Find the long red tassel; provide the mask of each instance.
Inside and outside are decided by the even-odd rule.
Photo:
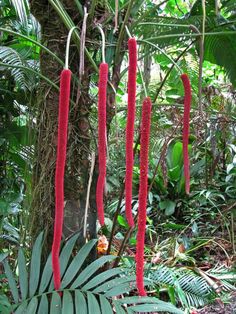
[[[70,96],[70,92],[71,70],[65,69],[61,72],[60,81],[59,111],[58,128],[57,151],[56,171],[55,176],[55,210],[54,233],[52,249],[52,265],[54,281],[54,286],[56,290],[60,289],[61,280],[60,275],[60,263],[59,259],[60,245],[62,234],[63,223],[64,209],[64,178],[66,155],[67,139],[68,119]]]
[[[144,269],[144,244],[145,240],[146,218],[147,192],[148,182],[148,163],[149,141],[150,134],[151,114],[151,109],[152,105],[149,97],[144,99],[142,109],[141,132],[141,137],[140,164],[140,168],[139,191],[139,197],[138,220],[137,247],[136,250],[136,280],[138,291],[140,296],[145,296],[146,294],[144,287],[144,281],[143,277]]]
[[[189,156],[188,152],[189,132],[190,117],[191,101],[191,97],[192,99],[191,92],[191,86],[189,78],[187,74],[181,74],[181,79],[183,83],[185,93],[184,100],[184,108],[183,129],[183,146],[184,166],[185,187],[186,194],[189,194],[190,190],[190,173]]]
[[[108,63],[100,63],[99,74],[98,107],[98,142],[99,164],[99,175],[97,183],[96,194],[96,201],[97,205],[98,217],[99,221],[102,226],[104,225],[104,208],[103,199],[104,189],[106,174],[106,97],[107,91],[108,69]]]
[[[137,44],[135,38],[130,38],[128,42],[129,54],[128,80],[128,109],[126,131],[126,165],[125,188],[125,195],[126,217],[129,225],[132,227],[134,226],[134,223],[132,215],[132,189],[133,167],[133,148],[134,126],[135,121],[136,101],[136,86],[137,64]]]

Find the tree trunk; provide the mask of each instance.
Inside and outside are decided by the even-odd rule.
[[[66,171],[65,178],[65,195],[64,236],[68,237],[74,233],[82,230],[83,226],[85,205],[88,179],[90,168],[91,145],[93,133],[89,121],[93,101],[89,93],[90,83],[93,70],[89,62],[85,57],[85,65],[84,74],[81,83],[78,103],[70,108]],[[39,101],[37,105],[38,110],[36,156],[33,185],[34,185],[34,192],[32,208],[32,234],[34,239],[41,230],[46,230],[46,240],[47,246],[45,251],[47,255],[51,248],[53,233],[54,207],[54,177],[56,160],[57,127],[58,105],[58,92],[42,81],[38,95]],[[68,32],[47,0],[31,0],[31,11],[41,24],[42,42],[46,47],[56,54],[63,60],[65,56],[65,48]],[[114,65],[109,78],[113,88],[108,83],[107,108],[107,129],[109,133],[111,122],[115,114],[115,91],[119,86],[121,65],[125,51],[127,37],[125,32],[122,37],[121,51],[115,56],[114,47],[109,63]],[[101,24],[109,15],[106,2],[98,1],[93,16],[90,15],[86,37],[87,41],[87,46],[95,60],[97,56],[97,52],[100,48],[101,36],[98,30],[94,29],[94,21]],[[90,206],[88,215],[87,238],[96,238],[96,199],[97,163],[96,161],[90,196]],[[61,67],[52,57],[41,50],[41,73],[54,82],[58,84]],[[64,7],[76,25],[81,28],[82,21],[73,0],[62,0]],[[78,78],[79,66],[79,55],[77,47],[71,47],[70,56],[70,69]],[[76,103],[77,89],[77,84],[73,84],[71,96]],[[87,0],[79,2],[86,6],[89,12],[92,1]],[[107,31],[107,38],[114,33],[108,24]],[[117,41],[119,34],[113,36],[113,44]]]
[[[37,97],[37,137],[35,159],[35,164],[33,174],[33,197],[32,206],[31,233],[34,239],[41,230],[45,230],[46,238],[44,256],[46,256],[51,249],[53,234],[54,208],[54,179],[56,160],[57,126],[58,118],[58,105],[59,93],[42,80]],[[66,238],[70,236],[74,233],[82,230],[83,226],[88,177],[90,166],[90,144],[91,136],[90,132],[89,115],[92,102],[89,93],[91,67],[85,62],[85,72],[83,77],[79,100],[76,105],[70,107],[66,169],[65,176],[65,208],[63,233]],[[42,43],[64,61],[65,55],[65,49],[68,32],[51,6],[46,0],[31,0],[31,10],[41,25]],[[41,73],[59,85],[59,78],[62,67],[48,54],[41,50],[40,63]],[[91,189],[90,204],[88,216],[88,237],[92,238],[96,238],[96,211],[95,196],[96,170],[95,172]],[[82,23],[78,11],[74,6],[74,1],[69,1],[63,0],[63,4],[73,20],[80,27]],[[78,49],[72,46],[70,52],[70,68],[74,74],[78,76],[79,64],[79,56]],[[76,103],[77,89],[77,85],[72,83],[71,90],[71,97]]]

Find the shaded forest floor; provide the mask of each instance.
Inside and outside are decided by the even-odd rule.
[[[232,297],[227,303],[223,303],[220,299],[216,300],[213,304],[205,306],[203,309],[197,311],[198,314],[236,314],[236,294],[235,292],[232,296]]]

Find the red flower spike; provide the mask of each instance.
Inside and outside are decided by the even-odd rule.
[[[134,129],[136,105],[136,86],[137,64],[137,44],[135,38],[130,38],[128,42],[129,54],[128,80],[128,109],[126,131],[126,165],[125,188],[125,200],[126,216],[129,226],[132,227],[134,226],[134,223],[132,215],[132,189],[133,167],[133,145]]]
[[[104,208],[103,199],[104,189],[106,174],[106,95],[107,91],[108,71],[108,63],[101,63],[99,70],[99,75],[98,98],[98,143],[99,165],[99,175],[97,183],[96,194],[96,201],[99,221],[102,226],[104,225]]]
[[[189,194],[190,190],[190,173],[189,156],[188,152],[189,132],[190,115],[191,103],[191,97],[192,99],[191,92],[191,86],[189,78],[187,74],[181,74],[181,79],[183,83],[185,93],[184,100],[184,108],[183,129],[183,147],[184,167],[185,187],[186,194]]]
[[[143,277],[144,269],[144,244],[145,240],[146,218],[147,192],[148,182],[148,163],[149,141],[150,134],[151,114],[151,109],[152,105],[149,97],[144,99],[142,109],[141,132],[141,137],[140,162],[140,168],[139,191],[139,197],[138,220],[137,247],[136,250],[136,280],[138,291],[140,296],[145,296],[146,294],[144,287],[144,281]]]
[[[59,256],[62,233],[64,213],[64,177],[66,156],[67,140],[68,118],[69,111],[70,93],[71,71],[65,68],[61,73],[60,80],[59,110],[58,127],[57,150],[56,170],[55,175],[55,210],[54,233],[52,249],[52,264],[54,283],[55,290],[59,290],[61,282],[60,273],[60,267]]]

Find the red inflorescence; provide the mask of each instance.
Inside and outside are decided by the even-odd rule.
[[[134,130],[136,103],[136,86],[137,64],[137,44],[135,38],[130,38],[128,42],[129,54],[128,80],[128,109],[126,131],[126,165],[125,188],[125,197],[126,215],[128,223],[132,228],[134,225],[132,214],[132,189],[133,167],[133,146]]]
[[[191,103],[191,97],[192,99],[191,92],[191,86],[189,78],[187,74],[181,74],[181,79],[183,83],[185,93],[184,100],[184,108],[183,129],[183,147],[184,167],[185,187],[186,194],[189,194],[190,190],[190,172],[189,157],[188,152],[189,132],[190,115]]]
[[[56,171],[55,176],[55,210],[54,233],[52,249],[52,265],[54,282],[54,286],[56,290],[60,289],[61,280],[60,277],[60,264],[59,259],[60,245],[62,234],[63,223],[64,209],[64,177],[66,156],[67,140],[68,118],[70,97],[70,93],[71,71],[67,69],[64,69],[61,74],[60,81],[59,111],[58,128],[57,151]]]
[[[104,225],[104,209],[103,198],[104,190],[106,175],[106,95],[107,91],[108,69],[108,63],[100,63],[99,74],[98,107],[98,143],[99,165],[99,175],[97,183],[96,194],[96,201],[98,214],[98,218],[101,225]]]
[[[137,247],[136,250],[136,279],[138,291],[140,296],[145,296],[146,294],[144,287],[143,272],[144,274],[144,244],[145,240],[146,218],[147,192],[148,182],[148,163],[149,141],[150,134],[151,114],[151,109],[152,105],[149,97],[144,99],[142,109],[141,132],[141,137],[140,164],[140,169],[139,192],[139,197],[138,220]]]

